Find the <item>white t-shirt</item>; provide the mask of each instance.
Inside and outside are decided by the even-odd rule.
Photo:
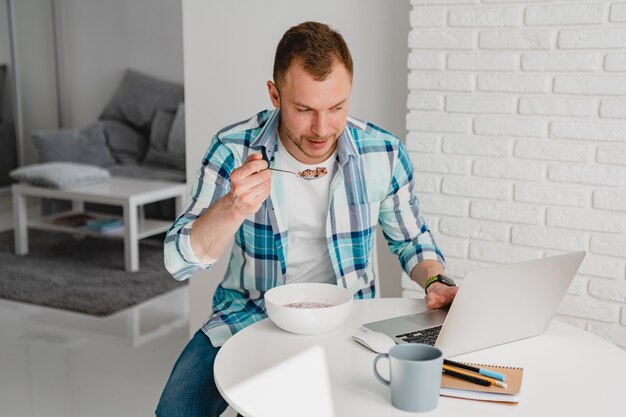
[[[288,234],[287,283],[306,282],[336,283],[336,277],[331,263],[326,240],[326,221],[328,213],[330,184],[334,171],[336,151],[324,162],[313,165],[304,164],[298,161],[290,154],[279,139],[279,146],[278,151],[275,155],[275,168],[297,172],[318,167],[324,167],[328,170],[326,175],[318,179],[309,181],[287,173],[274,172],[273,175],[280,175],[284,192],[287,197],[288,214]]]

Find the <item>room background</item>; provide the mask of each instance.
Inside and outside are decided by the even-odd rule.
[[[129,333],[131,316],[141,317],[143,331],[163,329],[167,321],[161,312],[153,310],[154,300],[107,318],[98,317],[3,300],[1,312],[0,361],[0,416],[142,416],[151,415],[172,366],[185,343],[186,329],[175,328],[170,335],[140,347],[133,347]],[[129,67],[168,80],[183,82],[182,9],[180,0],[114,0],[103,2],[95,0],[14,0],[22,86],[25,134],[39,129],[54,130],[59,127],[52,44],[53,33],[51,4],[55,4],[63,42],[62,80],[65,87],[63,97],[65,108],[63,126],[79,128],[94,123]],[[0,232],[12,228],[11,197],[0,196]],[[160,309],[176,308],[185,301],[174,292],[157,301]],[[6,29],[6,0],[0,0],[0,32]],[[8,39],[0,37],[0,59],[7,61]],[[33,163],[36,155],[28,154],[25,163]],[[34,215],[40,208],[37,201],[33,206]],[[120,241],[119,254],[123,257],[123,248]],[[50,281],[50,274],[41,278]],[[0,262],[0,271],[6,266]],[[38,263],[36,257],[29,262]]]
[[[41,130],[53,130],[66,127],[80,128],[95,122],[122,79],[125,69],[130,68],[170,81],[183,83],[182,10],[180,1],[158,0],[143,0],[102,2],[95,0],[14,0],[14,21],[20,79],[22,119],[22,137],[19,145],[22,164],[36,163],[35,151],[30,140],[31,133]],[[0,56],[1,62],[10,62],[10,45],[8,35],[7,0],[0,0]],[[10,196],[0,193],[0,230],[9,226],[10,221],[1,215],[11,209]],[[58,41],[58,67],[55,63],[55,36]],[[14,100],[8,85],[4,95],[7,100]]]
[[[39,0],[20,0],[15,3],[15,10],[23,106],[24,130],[25,138],[34,131],[59,127],[83,127],[95,121],[121,81],[125,69],[130,68],[168,80],[183,82],[182,22],[180,3],[163,0],[144,0],[103,2],[95,0],[56,0],[52,2],[43,2]],[[59,73],[55,69],[53,40],[56,35],[59,41]],[[34,152],[26,139],[25,162],[34,162]],[[58,106],[62,106],[62,120],[59,126]],[[58,91],[54,80],[58,75],[60,82]],[[57,23],[53,27],[53,15]]]

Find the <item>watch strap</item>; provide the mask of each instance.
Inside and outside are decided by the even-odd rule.
[[[427,279],[424,284],[424,290],[427,294],[427,290],[429,286],[436,282],[440,282],[448,286],[455,286],[454,282],[449,278],[446,277],[441,274],[437,274],[437,275],[432,276]]]

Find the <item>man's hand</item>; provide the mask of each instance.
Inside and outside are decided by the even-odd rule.
[[[425,298],[427,308],[432,309],[441,308],[451,304],[459,288],[446,285],[439,282],[435,282],[428,287],[428,291]]]
[[[265,200],[269,197],[271,189],[271,181],[272,171],[267,169],[268,167],[267,162],[263,160],[261,154],[252,154],[242,166],[232,171],[230,178],[231,186],[231,190],[228,194],[229,201],[232,207],[240,217],[244,217],[257,212]]]
[[[458,290],[458,287],[451,287],[439,282],[435,282],[428,287],[428,291],[425,298],[427,308],[432,309],[441,308],[451,304]],[[444,274],[444,266],[435,260],[426,259],[415,265],[410,274],[412,280],[419,284],[423,288],[428,278],[440,274]]]
[[[245,163],[240,167],[231,172],[231,191],[210,207],[194,222],[190,235],[190,242],[194,253],[200,262],[212,263],[221,256],[234,235],[248,215],[256,213],[270,194],[272,172],[267,169],[267,162],[263,160],[261,154],[250,155]]]

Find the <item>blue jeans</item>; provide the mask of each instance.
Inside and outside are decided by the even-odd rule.
[[[187,345],[176,362],[162,394],[156,412],[156,417],[216,417],[223,413],[228,405],[219,393],[214,381],[213,367],[219,348],[214,347],[207,336],[199,329]]]

